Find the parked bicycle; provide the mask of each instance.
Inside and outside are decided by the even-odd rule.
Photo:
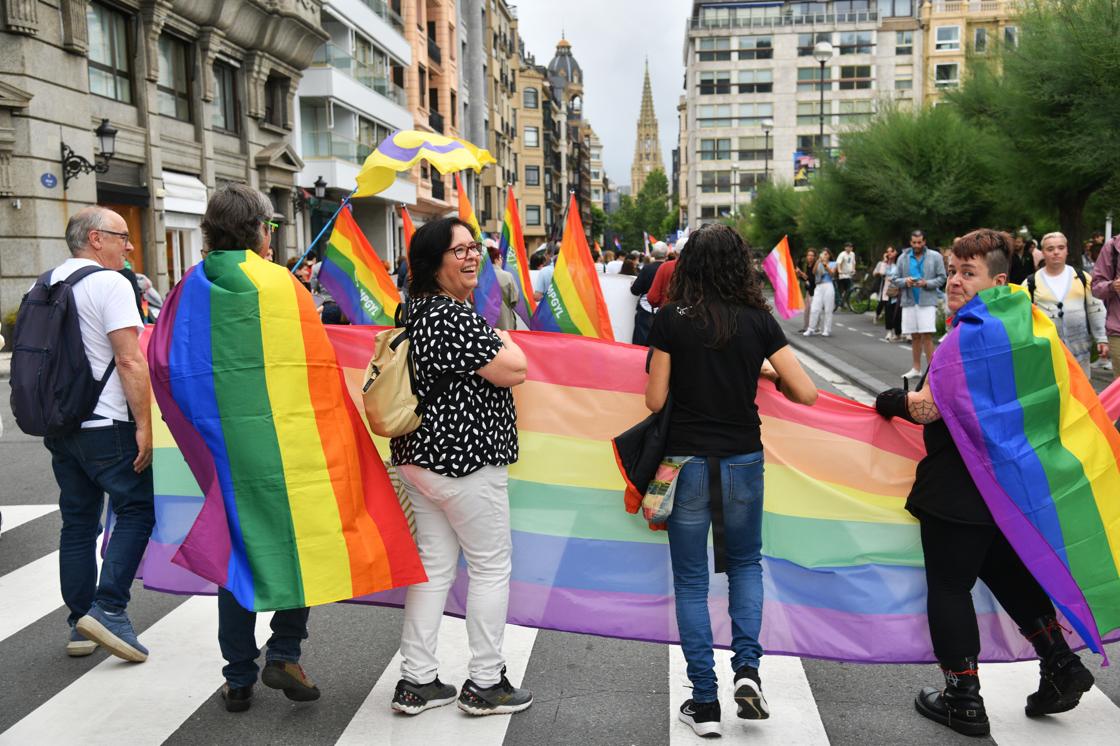
[[[838,307],[845,308],[853,313],[862,314],[875,308],[881,279],[865,271],[838,299]]]

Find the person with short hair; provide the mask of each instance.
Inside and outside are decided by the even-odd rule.
[[[876,409],[884,418],[899,417],[923,426],[925,454],[918,465],[905,508],[919,520],[927,584],[927,617],[933,649],[945,677],[945,688],[926,687],[918,693],[915,704],[919,714],[967,735],[988,735],[990,727],[980,690],[977,659],[981,652],[981,638],[971,592],[977,580],[982,580],[1042,659],[1039,690],[1027,698],[1027,715],[1036,716],[1059,713],[1076,707],[1083,693],[1092,688],[1093,676],[1070,649],[1062,633],[1051,600],[1021,560],[993,518],[934,399],[927,373],[914,393],[898,388],[881,392],[876,400]],[[955,314],[981,291],[1008,283],[1013,239],[1006,233],[980,228],[954,242],[947,277],[947,301],[950,312]]]
[[[553,245],[545,243],[542,248],[543,254],[543,261],[537,274],[532,281],[535,300],[539,302],[545,297],[551,285],[555,267],[555,261],[558,254],[558,249],[554,249]]]
[[[639,270],[639,263],[642,255],[635,250],[629,253],[623,263],[619,273],[624,276],[630,276],[637,277]]]
[[[826,337],[831,336],[832,325],[835,308],[835,285],[836,263],[831,261],[831,255],[828,248],[822,248],[813,267],[814,289],[810,310],[808,325],[802,332],[803,336],[811,336],[818,333]]]
[[[655,310],[647,297],[660,267],[665,263],[668,247],[664,242],[659,241],[654,244],[652,251],[652,260],[643,266],[630,288],[630,292],[638,297],[632,339],[633,345],[646,345]]]
[[[837,258],[836,285],[836,307],[839,308],[840,302],[851,289],[853,279],[857,266],[857,260],[852,242],[846,242]]]
[[[933,336],[937,328],[938,291],[945,286],[946,274],[944,262],[939,252],[927,250],[924,232],[916,229],[910,235],[910,247],[903,252],[898,261],[898,270],[893,282],[900,291],[901,319],[901,334],[911,336],[912,368],[902,377],[911,378],[922,376],[921,359],[924,351],[927,364],[934,354]]]
[[[524,382],[528,361],[508,331],[492,329],[468,302],[477,282],[482,248],[469,225],[455,217],[426,222],[413,236],[410,255],[412,266],[406,320],[415,368],[416,394],[422,402],[437,383],[450,376],[445,389],[426,405],[418,430],[390,441],[392,461],[411,502],[415,521],[415,539],[429,581],[408,587],[401,638],[401,674],[390,707],[409,716],[458,700],[458,708],[473,716],[521,712],[533,703],[532,691],[510,684],[501,648],[506,621],[511,573],[512,544],[508,487],[510,465],[518,460],[519,446],[512,388]],[[439,680],[436,648],[447,595],[457,575],[460,552],[470,578],[466,604],[467,637],[470,650],[469,677],[459,691]]]
[[[1090,368],[1092,349],[1095,343],[1099,356],[1108,357],[1109,347],[1105,326],[1106,311],[1103,302],[1093,296],[1089,288],[1091,276],[1067,264],[1068,242],[1063,233],[1053,232],[1045,235],[1041,240],[1044,265],[1028,278],[1027,285],[1034,304],[1048,316],[1054,324],[1059,337],[1080,365],[1088,378],[1091,374]]]
[[[115,367],[102,389],[91,418],[68,434],[43,438],[51,454],[53,472],[60,490],[59,505],[62,521],[59,560],[62,597],[69,610],[68,656],[89,656],[99,644],[118,657],[134,662],[145,662],[150,651],[140,643],[127,613],[131,585],[148,543],[155,521],[149,373],[138,339],[143,326],[132,285],[120,272],[133,248],[125,219],[113,210],[95,206],[81,209],[68,220],[65,239],[72,256],[52,271],[50,284],[58,283],[84,267],[102,267],[112,271],[96,271],[72,286],[83,344],[94,378],[101,380],[112,363]],[[116,518],[98,581],[95,557],[106,493]]]

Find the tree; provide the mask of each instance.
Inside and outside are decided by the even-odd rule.
[[[813,180],[813,188],[805,194],[798,217],[798,230],[806,245],[819,249],[828,247],[834,259],[845,242],[852,242],[865,259],[869,258],[868,251],[869,232],[863,210],[852,204],[844,192],[844,188],[836,176],[838,168],[826,165],[824,171],[818,171]]]
[[[1056,211],[1061,228],[1069,240],[1071,264],[1080,257],[1085,207],[1093,195],[1109,184],[1120,165],[1120,55],[1120,0],[1025,0],[1020,7],[1018,44],[1000,45],[995,54],[971,59],[965,86],[948,97],[969,121],[988,132],[997,142],[996,150],[1009,187],[1030,200],[1035,208]]]
[[[619,209],[609,217],[609,226],[614,233],[619,236],[626,251],[639,250],[643,247],[643,232],[654,232],[660,241],[662,231],[670,220],[675,220],[669,205],[668,183],[663,171],[655,170],[648,175],[640,192],[633,196],[622,196]]]
[[[608,216],[602,209],[594,205],[591,206],[590,234],[593,241],[602,241],[608,222]]]
[[[750,213],[740,213],[732,224],[748,241],[752,246],[763,253],[767,252],[780,241],[783,236],[789,236],[791,250],[795,255],[800,253],[802,243],[798,231],[797,217],[801,210],[804,193],[796,190],[790,185],[767,182],[758,187],[756,196],[750,204]]]

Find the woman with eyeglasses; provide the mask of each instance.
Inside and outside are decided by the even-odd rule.
[[[477,283],[483,248],[465,222],[451,217],[425,223],[413,236],[410,249],[411,275],[406,320],[415,369],[417,397],[423,400],[434,390],[441,391],[427,404],[418,430],[391,441],[392,460],[413,507],[416,541],[429,581],[408,588],[400,648],[403,660],[391,707],[410,716],[457,700],[459,709],[475,716],[523,711],[532,704],[532,693],[509,683],[501,650],[507,613],[512,551],[507,467],[518,459],[516,417],[511,389],[525,380],[527,360],[507,331],[494,331],[468,301]],[[460,550],[464,556],[470,581],[466,607],[467,632],[471,658],[468,678],[459,691],[438,679],[437,637],[447,595],[456,577]]]
[[[1062,341],[1081,366],[1087,376],[1091,376],[1090,367],[1092,348],[1095,343],[1099,355],[1107,360],[1109,349],[1105,326],[1106,311],[1103,303],[1091,294],[1091,275],[1067,264],[1068,242],[1063,233],[1054,232],[1043,236],[1042,243],[1043,266],[1027,278],[1027,287],[1036,306],[1051,318]]]

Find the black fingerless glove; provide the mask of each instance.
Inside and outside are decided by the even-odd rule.
[[[907,392],[900,388],[892,388],[882,392],[876,397],[875,408],[880,415],[889,420],[893,417],[898,417],[910,422],[916,422],[910,414],[907,401]]]

